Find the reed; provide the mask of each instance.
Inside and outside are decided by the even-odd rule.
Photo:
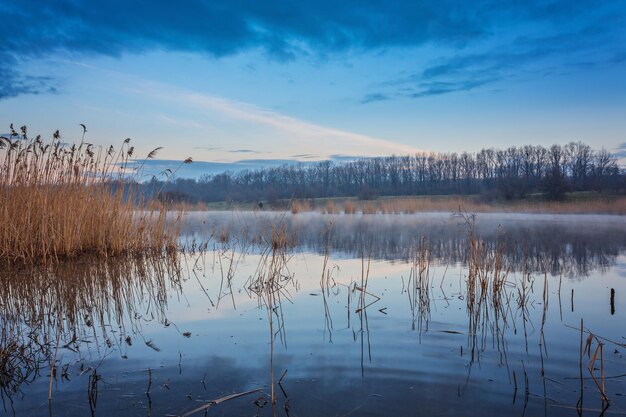
[[[349,199],[329,201],[318,211],[325,213],[337,213],[336,205],[343,204],[345,214],[354,214],[360,212],[367,214],[412,214],[426,212],[449,212],[466,211],[476,213],[511,212],[528,213],[561,214],[615,214],[622,215],[626,214],[626,197],[622,196],[597,196],[560,201],[549,201],[537,198],[509,201],[482,201],[474,196],[436,196],[394,197],[384,198],[374,201],[357,201]],[[314,210],[312,201],[297,200],[291,203],[291,213],[296,213]]]
[[[362,208],[362,213],[365,214],[376,214],[378,211],[378,209],[375,203],[366,203]]]
[[[335,205],[332,200],[329,200],[326,204],[325,208],[324,209],[324,213],[329,214],[335,214],[339,212],[339,210]]]
[[[270,349],[269,356],[269,374],[270,380],[272,416],[276,415],[276,406],[277,398],[275,386],[276,385],[274,361],[275,344],[277,336],[283,345],[286,345],[285,318],[283,307],[283,300],[291,301],[292,297],[288,288],[295,285],[293,273],[289,270],[288,263],[291,258],[289,251],[288,237],[284,223],[272,226],[271,238],[267,239],[267,245],[261,256],[254,276],[250,277],[246,285],[250,294],[256,294],[259,308],[265,307],[269,326]],[[284,375],[277,381],[282,390],[281,382]],[[285,404],[286,410],[289,404]]]
[[[410,260],[411,266],[406,290],[409,299],[409,303],[412,314],[412,330],[416,331],[416,321],[418,325],[417,328],[421,336],[423,332],[427,332],[430,319],[430,308],[431,302],[430,289],[432,284],[431,280],[430,265],[431,259],[430,246],[428,241],[425,237],[421,237],[417,246],[412,247]]]
[[[626,197],[620,197],[606,198],[596,197],[587,200],[581,199],[574,199],[565,201],[525,200],[520,200],[508,202],[482,202],[470,197],[407,197],[380,200],[379,204],[381,213],[388,214],[410,214],[422,212],[453,212],[461,210],[477,213],[500,212],[512,212],[558,214],[583,214],[587,213],[606,214],[626,214]]]
[[[355,214],[357,211],[357,207],[355,202],[351,200],[346,200],[344,204],[344,214]]]
[[[583,353],[587,353],[589,360],[587,366],[587,368],[592,379],[601,395],[602,403],[602,413],[610,406],[610,401],[606,394],[605,379],[604,343],[599,337],[590,332],[589,333]],[[596,344],[596,348],[592,349],[594,341]],[[598,362],[598,353],[599,355],[599,365]],[[597,374],[599,370],[599,376]]]
[[[507,287],[515,288],[516,283],[508,280],[511,265],[504,253],[504,240],[492,245],[483,240],[477,235],[475,226],[476,214],[459,212],[454,215],[459,221],[459,225],[465,227],[467,231],[468,252],[466,261],[467,271],[465,291],[466,309],[468,317],[468,341],[470,356],[470,368],[475,360],[480,360],[480,355],[487,343],[488,334],[492,333],[494,344],[501,353],[501,365],[505,365],[507,360],[505,333],[509,323],[511,312],[510,305],[512,294],[507,291]],[[520,304],[519,308],[524,314],[524,305]]]
[[[137,253],[149,251],[175,250],[180,224],[180,216],[173,220],[167,218],[167,210],[162,204],[144,203],[135,186],[144,163],[133,161],[135,149],[126,138],[119,149],[96,147],[82,140],[79,145],[66,146],[57,130],[50,141],[44,141],[40,136],[30,138],[24,125],[18,134],[11,125],[11,136],[0,138],[0,259],[3,265],[57,261],[88,253],[106,257],[127,253]],[[153,158],[160,147],[151,152],[146,158]]]
[[[294,200],[291,202],[290,209],[292,214],[297,214],[301,212],[311,211],[312,210],[311,206],[309,202],[305,200]]]

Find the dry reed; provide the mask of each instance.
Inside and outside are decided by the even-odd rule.
[[[310,211],[311,211],[311,206],[309,202],[305,200],[295,200],[291,202],[290,209],[292,214],[296,214],[301,212]]]
[[[561,201],[549,201],[538,199],[528,199],[509,201],[484,202],[472,196],[443,196],[437,197],[418,196],[414,197],[404,197],[382,198],[376,201],[367,201],[363,202],[347,199],[343,200],[344,214],[354,214],[360,211],[364,214],[410,214],[426,212],[449,212],[466,211],[476,213],[509,212],[555,214],[613,214],[622,215],[626,214],[626,197],[620,196],[613,196],[605,197],[599,196]],[[291,213],[296,213],[314,210],[311,201],[297,200],[291,203]],[[338,201],[328,201],[320,211],[327,214],[337,213],[336,205],[341,204],[341,200]]]
[[[347,214],[355,214],[357,210],[357,207],[355,202],[351,200],[346,200],[344,204],[344,213]]]
[[[486,345],[489,331],[493,335],[497,349],[502,352],[501,360],[506,361],[506,353],[505,332],[509,319],[511,294],[507,291],[507,287],[516,285],[508,281],[508,277],[511,267],[510,263],[504,255],[504,242],[500,241],[493,247],[478,237],[475,228],[476,215],[458,212],[454,216],[460,219],[460,225],[464,225],[467,229],[468,250],[467,259],[467,273],[465,295],[468,318],[468,339],[470,351],[470,365],[476,360],[480,360],[480,354]],[[524,310],[524,306],[520,305],[520,309]]]
[[[29,139],[25,125],[19,134],[11,127],[11,136],[0,138],[0,259],[4,265],[64,259],[87,253],[107,257],[121,254],[175,249],[180,223],[179,218],[173,221],[167,219],[167,210],[162,206],[147,204],[139,206],[141,199],[134,186],[144,164],[133,162],[134,148],[127,138],[119,149],[96,147],[83,141],[78,145],[66,146],[57,130],[50,141],[46,142],[39,136]],[[159,148],[149,153],[148,158],[153,158]]]
[[[411,252],[411,267],[406,290],[412,314],[412,330],[416,330],[416,321],[420,336],[423,332],[427,332],[430,319],[430,308],[431,298],[430,294],[431,280],[430,266],[431,256],[429,243],[425,237],[421,237],[418,242],[418,246],[413,246]]]
[[[287,266],[290,259],[288,236],[285,225],[281,223],[273,226],[271,238],[266,241],[267,245],[261,256],[255,273],[247,282],[247,289],[249,293],[256,294],[260,309],[263,305],[266,309],[269,327],[270,347],[269,362],[272,415],[276,415],[275,408],[277,399],[275,385],[274,362],[275,343],[277,336],[284,346],[286,345],[285,322],[282,304],[284,300],[292,300],[288,287],[294,285],[294,276]]]
[[[581,214],[585,213],[612,214],[626,214],[626,198],[622,197],[610,198],[597,198],[586,200],[553,201],[535,200],[522,200],[507,202],[495,202],[491,203],[481,202],[469,197],[407,197],[389,199],[380,201],[380,212],[387,214],[409,214],[423,212],[453,212],[461,210],[477,213],[500,212],[513,212],[559,214]]]
[[[375,203],[366,203],[362,208],[362,213],[365,214],[375,214],[379,211],[378,210]]]
[[[335,203],[334,205],[333,201],[329,200],[326,204],[326,205],[324,209],[324,213],[329,214],[335,214],[339,212],[338,208],[336,208]]]

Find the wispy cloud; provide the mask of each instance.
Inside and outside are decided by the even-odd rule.
[[[0,48],[0,100],[11,98],[26,94],[55,94],[59,92],[59,81],[49,76],[39,76],[24,74],[17,71],[17,61],[12,57],[2,53]]]
[[[331,160],[338,161],[352,161],[362,159],[367,159],[371,157],[369,157],[361,155],[349,155],[337,154],[333,154],[329,156]]]
[[[361,103],[364,104],[368,104],[368,103],[384,101],[391,99],[388,95],[380,93],[372,93],[366,95],[361,99]]]
[[[409,97],[416,98],[432,96],[446,94],[461,91],[469,91],[485,85],[489,83],[497,81],[498,77],[491,77],[493,78],[471,80],[451,81],[441,81],[421,83],[419,85],[414,91],[407,94]]]
[[[227,152],[232,153],[241,153],[254,154],[258,154],[262,152],[250,149],[236,149],[234,150],[230,150]]]
[[[274,111],[261,108],[251,104],[204,94],[190,92],[169,90],[159,92],[158,97],[176,101],[187,105],[210,110],[231,118],[265,126],[290,134],[301,140],[307,140],[313,144],[319,145],[323,143],[335,144],[339,141],[357,148],[365,148],[372,152],[379,154],[390,154],[395,153],[404,154],[418,152],[417,148],[370,136],[334,128],[313,123],[279,113]],[[155,94],[154,89],[144,90],[143,94]]]
[[[456,54],[428,67],[412,77],[422,80],[440,79],[446,77],[486,76],[490,78],[497,78],[512,69],[520,70],[520,68],[546,58],[567,57],[583,52],[604,47],[610,39],[606,38],[607,33],[606,29],[593,27],[585,27],[579,30],[555,35],[530,37],[526,36],[519,36],[511,42],[484,52],[463,54]]]
[[[358,149],[366,155],[410,154],[421,151],[421,149],[389,140],[318,124],[290,116],[249,103],[183,89],[159,82],[146,80],[139,77],[75,61],[66,62],[113,77],[124,87],[125,93],[140,96],[150,102],[160,101],[163,105],[168,102],[175,107],[178,114],[194,114],[183,119],[160,115],[160,119],[169,124],[205,127],[204,121],[213,118],[212,122],[206,122],[214,130],[219,129],[218,124],[227,121],[241,122],[233,126],[240,126],[247,123],[275,131],[275,135],[255,129],[254,141],[263,141],[263,149],[241,148],[228,150],[223,147],[203,146],[194,146],[193,149],[213,151],[221,151],[225,154],[247,153],[288,155],[295,150],[300,150],[310,154],[319,150],[319,158],[324,158],[333,151],[342,151],[346,149]],[[233,131],[224,131],[220,140],[238,140],[232,136]],[[271,145],[278,146],[271,150]]]
[[[617,158],[622,159],[626,159],[626,142],[622,143],[615,149],[610,152]]]
[[[191,120],[182,119],[176,118],[166,115],[158,115],[159,119],[169,124],[177,126],[186,128],[205,129],[205,126],[195,121]]]
[[[501,81],[515,79],[519,81],[531,76],[556,74],[576,70],[580,71],[605,66],[621,65],[626,62],[626,56],[621,37],[616,37],[608,26],[598,25],[593,21],[584,23],[578,28],[556,34],[533,36],[519,35],[509,42],[505,41],[496,46],[485,47],[462,53],[455,51],[449,56],[443,57],[425,68],[410,75],[387,81],[380,86],[379,91],[368,94],[360,101],[364,104],[387,99],[403,97],[420,98],[472,90]],[[594,60],[588,60],[591,54]]]
[[[222,148],[216,147],[198,146],[196,146],[192,148],[198,150],[214,151],[215,150],[219,150]]]

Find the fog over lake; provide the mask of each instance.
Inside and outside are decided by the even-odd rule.
[[[53,380],[52,415],[181,415],[235,393],[244,395],[210,405],[209,415],[401,415],[450,413],[456,415],[572,415],[581,400],[584,414],[598,414],[605,404],[594,381],[603,371],[610,412],[624,409],[626,392],[623,323],[626,316],[626,223],[621,216],[581,216],[493,214],[465,218],[443,213],[407,215],[339,215],[248,212],[189,212],[181,238],[186,248],[177,259],[131,258],[124,260],[94,260],[23,272],[18,279],[2,279],[2,317],[6,329],[20,329],[26,340],[50,341],[52,351],[58,336],[57,375]],[[18,415],[48,414],[49,373],[43,368],[12,391],[3,390],[6,411]],[[597,358],[593,363],[585,353],[580,379],[581,318],[583,342]],[[65,317],[63,333],[45,324],[53,317]]]

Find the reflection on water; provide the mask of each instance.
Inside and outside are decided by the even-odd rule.
[[[446,216],[271,216],[230,214],[193,214],[186,237],[206,244],[189,244],[179,258],[129,258],[105,261],[87,260],[40,269],[1,272],[0,281],[1,358],[0,383],[6,412],[21,415],[203,415],[320,415],[578,415],[622,414],[626,408],[626,340],[623,326],[626,289],[625,226],[620,217],[577,217],[575,223],[564,217],[466,219],[466,223]]]
[[[127,349],[137,337],[142,338],[141,324],[149,320],[167,324],[166,309],[168,296],[181,290],[179,265],[175,255],[167,257],[144,257],[130,256],[106,260],[94,258],[84,258],[76,262],[14,270],[3,270],[0,274],[0,288],[2,335],[1,346],[4,357],[0,371],[2,378],[0,389],[3,399],[11,403],[16,395],[21,393],[22,385],[33,382],[41,373],[41,365],[47,365],[54,375],[69,380],[68,363],[61,369],[51,367],[60,348],[75,353],[80,360],[100,359],[114,351],[123,357]]]
[[[276,223],[284,224],[290,242],[297,248],[323,254],[326,246],[326,232],[331,221],[333,230],[333,251],[349,257],[359,256],[365,241],[373,259],[410,261],[412,247],[424,236],[428,241],[433,258],[445,264],[467,262],[468,250],[466,227],[458,216],[444,213],[426,213],[414,215],[328,215],[316,213],[292,214],[237,212],[188,213],[187,235],[201,239],[237,239],[252,243],[266,243]],[[504,252],[514,270],[526,268],[536,272],[544,271],[547,260],[550,274],[565,274],[571,276],[586,276],[592,271],[613,265],[618,254],[626,248],[626,221],[620,216],[590,215],[586,216],[558,215],[494,214],[476,216],[476,232],[491,249],[502,243]]]

